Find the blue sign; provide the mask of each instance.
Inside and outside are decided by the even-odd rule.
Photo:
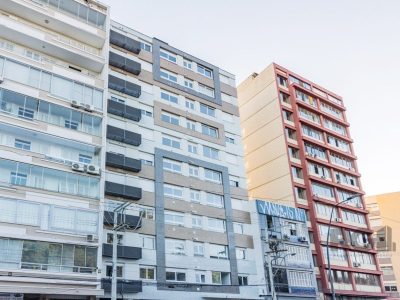
[[[257,200],[256,199],[257,210],[259,214],[269,215],[286,219],[289,219],[306,223],[306,217],[305,210],[297,208],[281,205],[274,203],[265,201]]]

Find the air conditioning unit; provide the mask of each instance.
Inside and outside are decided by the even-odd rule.
[[[71,101],[71,106],[75,108],[80,108],[80,103],[79,105],[78,101],[74,100]]]
[[[335,222],[342,222],[342,219],[340,218],[335,218]]]
[[[305,236],[300,236],[302,237],[298,237],[298,241],[301,242],[306,242],[307,240]]]
[[[85,165],[81,163],[73,163],[72,166],[72,170],[79,172],[84,172],[85,170]]]
[[[4,77],[0,75],[0,84],[4,82]]]
[[[339,244],[344,245],[345,244],[345,240],[341,239],[339,240]]]
[[[89,164],[91,165],[87,165],[86,171],[88,174],[99,175],[100,173],[100,167],[95,165]]]
[[[353,267],[359,267],[362,265],[358,262],[353,262]]]
[[[194,240],[192,241],[196,241],[200,240],[196,237],[191,238]]]
[[[289,235],[285,234],[283,235],[283,239],[288,240],[290,239]]]
[[[89,112],[93,112],[94,110],[94,106],[89,104],[85,104],[84,106],[84,110]]]
[[[356,242],[355,241],[351,241],[351,245],[354,246],[356,246]]]
[[[356,206],[358,208],[363,208],[362,204],[361,203],[357,203]]]
[[[363,245],[365,248],[369,248],[370,246],[370,244],[368,243],[363,243]]]
[[[86,238],[87,242],[95,242],[97,239],[95,235],[91,234],[88,234]]]
[[[321,177],[322,179],[326,179],[326,178],[323,174]]]

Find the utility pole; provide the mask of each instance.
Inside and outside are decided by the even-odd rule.
[[[118,216],[119,212],[122,212],[132,203],[128,202],[124,202],[115,208],[113,212],[114,212],[113,221],[113,238],[112,259],[112,272],[111,293],[111,298],[112,300],[116,300],[117,298],[117,254],[118,238],[117,231],[123,227],[123,224],[118,224]]]

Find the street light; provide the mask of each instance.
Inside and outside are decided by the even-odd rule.
[[[277,255],[274,259],[270,259],[270,258],[269,254],[273,252],[266,252],[267,256],[267,262],[268,266],[269,276],[271,295],[271,299],[273,300],[277,300],[277,296],[275,292],[274,277],[277,274],[273,274],[272,267],[272,262],[275,261],[280,258],[284,259],[289,256],[293,256],[297,254],[295,253],[290,253],[286,254],[282,257],[277,257]],[[284,249],[283,250],[279,250],[276,252],[284,252],[289,250]]]
[[[338,203],[333,206],[331,210],[329,225],[328,224],[327,239],[326,243],[327,251],[328,273],[329,273],[330,288],[332,296],[332,300],[336,300],[336,297],[334,288],[333,279],[330,261],[329,248],[329,243],[330,231],[333,213],[334,209],[342,204],[351,200],[357,197],[362,196],[362,194],[355,194]]]

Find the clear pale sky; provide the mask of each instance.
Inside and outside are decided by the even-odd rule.
[[[156,37],[176,47],[214,64],[236,75],[238,84],[251,73],[263,70],[270,62],[275,62],[341,95],[344,99],[358,163],[364,190],[370,195],[400,190],[400,0],[377,1],[363,0],[308,1],[304,0],[167,0],[100,0],[111,6],[112,19],[152,37]]]

